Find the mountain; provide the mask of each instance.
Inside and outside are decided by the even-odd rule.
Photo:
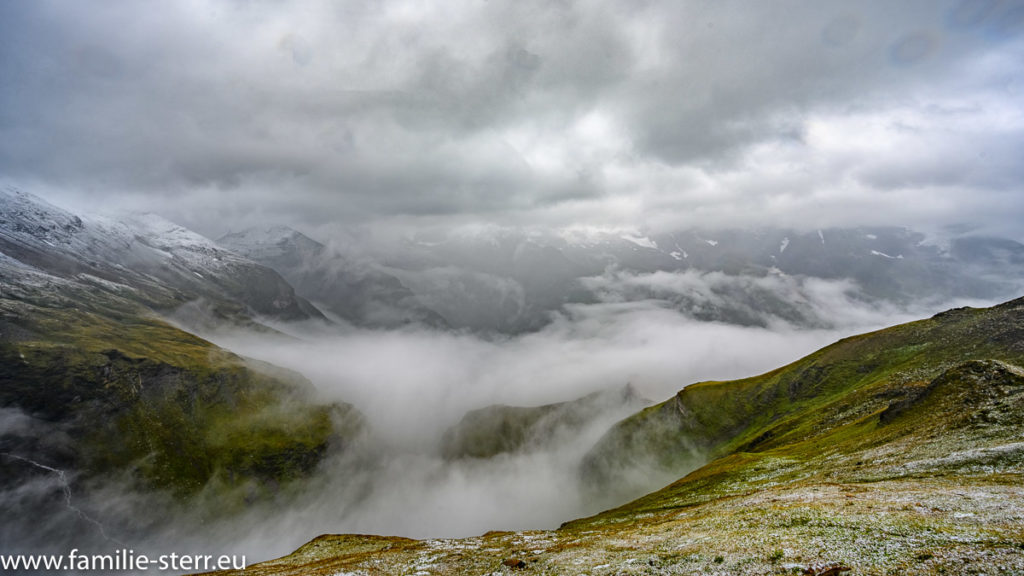
[[[163,317],[185,303],[203,298],[241,324],[256,318],[312,318],[315,313],[275,272],[217,247],[200,236],[155,217],[141,215],[123,222],[73,215],[28,194],[7,190],[0,193],[0,500],[10,515],[0,528],[0,542],[53,547],[62,542],[104,545],[111,536],[182,513],[208,518],[238,513],[251,503],[279,498],[296,480],[310,476],[329,453],[346,450],[364,430],[363,417],[349,404],[321,402],[311,384],[298,374],[228,352],[167,322]]]
[[[218,245],[279,272],[295,287],[296,291],[339,317],[357,325],[379,327],[394,327],[415,323],[439,327],[447,325],[442,317],[422,304],[414,293],[395,276],[378,266],[346,255],[313,240],[297,231],[283,225],[267,228],[251,228],[240,232],[228,233],[217,240]]]
[[[936,378],[955,365],[978,359],[991,359],[1022,365],[1024,300],[1017,300],[988,310],[960,309],[948,311],[926,320],[844,340],[778,370],[757,377],[731,382],[706,382],[689,385],[670,400],[647,409],[617,424],[590,452],[583,463],[583,476],[603,490],[629,480],[622,474],[647,476],[651,474],[678,475],[710,459],[736,452],[751,452],[778,445],[808,432],[821,433],[841,425],[847,410],[874,414],[920,400]]]
[[[837,300],[865,308],[931,306],[956,299],[995,301],[1013,296],[1024,286],[1024,245],[1011,240],[978,236],[958,236],[940,244],[905,228],[831,228],[805,232],[784,229],[738,230],[688,230],[647,236],[635,231],[585,230],[536,231],[488,227],[455,230],[441,236],[411,236],[392,247],[325,246],[293,230],[279,227],[229,234],[217,241],[224,247],[280,271],[302,295],[356,325],[391,326],[417,322],[487,333],[514,334],[536,331],[579,305],[643,301],[670,308],[697,320],[765,327],[781,321],[797,327],[833,327]]]
[[[617,424],[594,448],[582,473],[604,490],[638,477],[627,472],[639,468],[682,477],[663,488],[617,508],[568,523],[553,531],[495,532],[459,540],[415,540],[377,536],[323,535],[283,558],[248,567],[245,575],[426,572],[433,574],[502,573],[611,574],[742,574],[804,573],[819,576],[841,574],[940,574],[1021,573],[1024,569],[1024,513],[1024,328],[1024,298],[986,309],[957,308],[931,318],[841,340],[785,367],[749,379],[692,384],[664,403],[643,410]]]
[[[323,318],[319,311],[305,300],[296,296],[292,287],[275,271],[222,248],[202,236],[153,214],[129,214],[116,218],[72,214],[30,194],[11,188],[1,188],[0,193],[0,251],[11,260],[54,276],[93,286],[97,290],[117,293],[164,313],[171,313],[188,303],[205,302],[215,319],[244,322],[260,317],[283,321]],[[8,267],[3,273],[14,276],[18,270]]]
[[[446,431],[442,441],[442,453],[445,458],[489,458],[499,454],[519,451],[548,444],[565,435],[578,434],[585,428],[610,415],[630,413],[646,403],[630,385],[617,389],[598,391],[578,399],[559,403],[530,407],[493,405],[468,412],[460,422]]]
[[[947,248],[930,242],[924,235],[906,229],[876,227],[801,231],[780,229],[742,230],[690,230],[646,236],[634,231],[590,231],[530,232],[484,229],[449,236],[429,242],[410,239],[405,252],[392,256],[395,267],[410,269],[429,261],[464,274],[488,275],[492,285],[505,285],[504,292],[519,292],[521,302],[506,325],[533,328],[545,324],[552,314],[574,303],[658,301],[698,320],[765,326],[775,319],[806,327],[827,326],[833,320],[819,309],[831,305],[817,281],[848,282],[843,291],[865,303],[903,306],[923,302],[944,302],[959,298],[996,300],[1011,297],[1024,286],[1024,245],[1011,240],[981,237],[954,237]],[[449,292],[449,299],[473,302],[478,291],[460,295],[457,290]],[[504,304],[492,299],[489,310]]]
[[[235,514],[251,502],[275,499],[292,481],[311,475],[329,452],[346,450],[364,428],[362,417],[348,404],[319,402],[310,383],[299,375],[235,355],[167,323],[133,300],[98,290],[89,285],[23,268],[14,287],[5,274],[0,303],[0,479],[0,501],[17,502],[16,511],[0,531],[2,541],[51,546],[75,538],[84,545],[108,533],[136,532],[138,523],[157,523],[177,512],[198,511],[211,517]],[[103,492],[113,489],[129,502],[157,498],[147,513],[103,506]],[[97,533],[92,517],[101,518],[108,528]],[[40,516],[48,521],[29,530],[27,523]],[[75,504],[61,504],[74,492]]]

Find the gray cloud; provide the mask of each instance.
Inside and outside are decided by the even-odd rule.
[[[964,222],[1013,234],[1022,214],[1019,191],[1022,170],[1014,155],[1023,141],[1024,5],[1017,1],[865,3],[612,2],[469,2],[428,7],[406,2],[207,2],[160,4],[126,1],[93,5],[54,1],[4,3],[0,16],[0,176],[73,205],[114,204],[160,212],[208,234],[270,220],[298,225],[488,221],[505,224],[669,226],[773,221],[783,225],[894,224],[932,227]]]

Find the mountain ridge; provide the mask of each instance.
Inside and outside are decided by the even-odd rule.
[[[262,329],[260,310],[282,317],[310,318],[282,278],[273,271],[218,248],[204,238],[156,216],[140,216],[126,223],[76,216],[31,195],[0,189],[0,419],[0,486],[5,503],[16,502],[19,513],[0,528],[0,540],[51,549],[63,539],[77,538],[75,545],[106,544],[108,536],[199,509],[198,518],[236,514],[252,502],[272,500],[287,493],[294,480],[309,477],[328,454],[346,450],[364,430],[364,419],[350,404],[320,401],[311,383],[299,374],[234,354],[171,324],[166,317],[184,304],[208,297],[234,325]],[[129,514],[123,509],[104,510],[92,497],[116,486],[124,497],[147,501],[149,514]],[[47,519],[31,530],[25,526],[36,518]]]
[[[790,229],[733,230],[692,230],[644,235],[637,231],[522,230],[487,227],[450,231],[446,235],[425,237],[410,235],[391,247],[350,244],[329,246],[303,236],[295,245],[297,231],[277,227],[273,233],[253,229],[224,236],[218,242],[280,271],[306,296],[357,325],[389,327],[434,317],[433,325],[490,334],[519,334],[539,330],[577,305],[646,301],[657,302],[696,320],[766,327],[777,321],[804,328],[828,328],[833,324],[826,309],[842,297],[852,306],[904,308],[962,298],[986,300],[1005,299],[1024,287],[1024,245],[1012,240],[977,236],[957,236],[941,247],[920,233],[897,227],[830,228],[802,232]]]
[[[124,215],[118,218],[77,215],[55,206],[36,196],[11,188],[2,188],[0,192],[0,252],[26,266],[66,279],[90,281],[102,290],[125,291],[146,306],[168,314],[187,302],[204,299],[212,302],[224,320],[234,317],[250,325],[260,316],[281,320],[323,319],[322,314],[308,302],[296,296],[293,289],[277,272],[223,249],[204,237],[153,214]]]

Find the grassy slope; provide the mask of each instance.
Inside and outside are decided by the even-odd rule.
[[[751,379],[691,385],[667,403],[643,411],[616,426],[596,450],[587,470],[609,482],[615,480],[614,456],[618,455],[629,466],[684,467],[700,456],[711,461],[666,488],[597,516],[570,522],[555,532],[493,533],[471,539],[414,541],[373,537],[323,536],[289,557],[251,568],[246,574],[330,574],[341,572],[376,574],[479,574],[521,571],[542,574],[760,574],[797,572],[810,563],[834,561],[851,566],[853,574],[1024,573],[1024,373],[1016,366],[1024,365],[1024,299],[989,309],[952,311],[933,318],[843,340],[785,367]],[[521,569],[504,566],[503,560],[523,561]]]
[[[847,338],[784,367],[760,376],[728,382],[704,382],[690,385],[668,401],[648,409],[618,424],[590,453],[583,466],[588,480],[602,488],[615,485],[620,476],[638,468],[677,472],[734,452],[760,451],[834,428],[837,419],[850,417],[842,410],[856,410],[866,414],[896,399],[903,398],[956,362],[978,358],[990,358],[1020,364],[1024,361],[1024,325],[1016,311],[1022,304],[1018,300],[990,310],[963,309],[946,312],[933,318]]]
[[[133,301],[103,292],[90,293],[72,284],[62,290],[1,295],[0,303],[0,406],[15,406],[75,438],[72,454],[30,454],[26,456],[73,468],[89,478],[132,471],[133,479],[150,488],[165,489],[185,498],[205,489],[219,498],[227,493],[219,488],[241,488],[238,501],[220,501],[219,511],[244,504],[240,498],[251,498],[305,474],[315,467],[330,445],[345,442],[360,426],[358,414],[347,405],[320,405],[312,401],[310,385],[300,376],[245,360],[163,322]],[[9,438],[3,450],[17,454],[31,447],[12,445]]]
[[[620,389],[599,391],[570,401],[531,407],[492,405],[468,412],[460,422],[446,430],[442,444],[442,454],[448,459],[469,458],[490,458],[503,453],[514,452],[541,445],[564,433],[582,429],[605,411],[617,408],[635,409],[645,401],[636,395],[631,387],[627,386]]]

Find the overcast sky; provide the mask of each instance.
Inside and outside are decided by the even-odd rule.
[[[780,224],[813,228],[832,225],[899,224],[919,228],[973,226],[1018,237],[1024,209],[1024,1],[917,1],[514,1],[419,2],[413,1],[80,1],[14,0],[0,3],[0,180],[76,208],[119,207],[153,210],[212,236],[250,224],[274,221],[312,230],[329,224],[413,227],[487,223],[517,226],[621,226],[653,231],[692,225]]]

